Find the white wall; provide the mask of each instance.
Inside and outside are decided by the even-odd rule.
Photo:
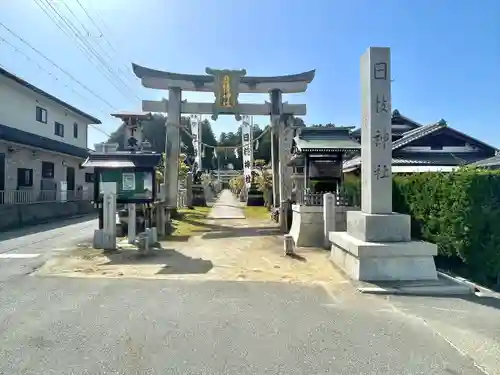
[[[92,173],[93,169],[80,169],[79,166],[83,160],[79,158],[31,148],[0,141],[0,153],[5,154],[5,190],[17,190],[17,168],[33,169],[33,186],[30,188],[24,188],[24,190],[30,189],[36,191],[40,190],[42,175],[42,161],[54,163],[54,177],[52,180],[59,185],[59,181],[66,181],[66,172],[67,166],[75,168],[75,189],[79,186],[85,187],[89,191],[93,191],[93,183],[85,183],[85,173]]]
[[[0,124],[49,138],[79,147],[83,148],[87,148],[87,130],[88,120],[68,110],[56,103],[5,77],[0,75]],[[36,122],[36,107],[38,106],[47,110],[47,123]],[[64,123],[64,138],[54,134],[54,122]],[[78,138],[74,138],[73,133],[73,125],[76,121],[78,125]]]

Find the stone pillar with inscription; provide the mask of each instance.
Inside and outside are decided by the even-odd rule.
[[[354,279],[370,281],[425,280],[436,280],[437,274],[433,258],[437,253],[437,245],[420,241],[411,241],[411,225],[410,216],[392,212],[392,178],[391,101],[390,48],[370,47],[361,58],[361,98],[362,116],[361,139],[362,177],[361,192],[362,198],[361,211],[347,211],[347,232],[330,232],[331,255],[332,260]]]

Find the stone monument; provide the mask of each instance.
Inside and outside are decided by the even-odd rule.
[[[370,281],[409,280],[431,280],[438,279],[433,257],[437,254],[437,246],[430,243],[411,240],[411,225],[410,216],[392,212],[392,183],[391,94],[390,48],[370,47],[361,58],[362,134],[362,171],[362,200],[361,211],[347,211],[347,232],[330,232],[329,237],[331,244],[331,260],[343,269],[353,279]]]

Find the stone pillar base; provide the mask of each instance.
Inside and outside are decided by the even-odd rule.
[[[349,211],[346,213],[347,223],[347,232],[357,239],[368,242],[406,242],[411,241],[411,219],[409,215],[396,213],[388,214],[368,214],[361,211]]]
[[[107,233],[103,231],[105,230],[95,230],[94,232],[93,243],[93,248],[97,249],[110,250],[116,250],[116,237],[111,233]]]
[[[437,245],[421,241],[410,241],[410,216],[400,214],[374,215],[361,212],[349,211],[347,215],[347,232],[329,232],[329,238],[331,245],[331,260],[353,279],[365,281],[403,281],[436,280],[437,274],[433,256],[437,256]]]

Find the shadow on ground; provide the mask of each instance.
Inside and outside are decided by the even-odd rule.
[[[156,274],[204,274],[209,272],[213,267],[212,261],[199,258],[193,258],[179,252],[174,249],[168,249],[157,247],[150,252],[152,253],[145,255],[141,255],[135,250],[120,250],[102,253],[110,260],[101,266],[132,265],[164,265]]]
[[[483,306],[492,308],[500,310],[500,297],[496,296],[482,295],[473,295],[469,296],[460,296],[459,298],[463,300],[471,303],[478,304]],[[457,298],[457,296],[449,296],[449,298]]]
[[[218,205],[219,209],[221,207],[225,207],[236,208],[241,209],[241,206],[237,205],[225,204],[220,204]]]
[[[218,239],[238,237],[250,237],[265,236],[280,235],[279,227],[275,226],[238,227],[194,221],[189,219],[184,219],[183,222],[204,228],[192,231],[199,234],[204,239]],[[175,234],[165,238],[165,240],[178,241],[187,241],[190,236],[176,236]]]
[[[307,262],[307,258],[303,256],[296,253],[291,253],[293,254],[288,254],[286,255],[293,259],[302,262]]]
[[[243,227],[239,228],[231,227],[219,227],[216,232],[203,234],[202,237],[204,239],[221,239],[226,238],[247,237],[270,236],[276,235],[280,234],[279,228],[275,227]]]
[[[43,223],[36,225],[23,227],[25,228],[16,229],[0,234],[0,242],[28,235],[34,234],[64,227],[92,220],[97,219],[97,215],[93,213],[93,214],[84,215],[76,217],[71,218],[51,219],[51,222],[47,223]]]

